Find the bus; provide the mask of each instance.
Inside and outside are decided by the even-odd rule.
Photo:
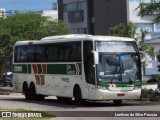
[[[103,101],[112,100],[115,105],[120,105],[122,102],[122,100],[139,99],[141,94],[141,86],[142,82],[141,71],[141,65],[139,52],[138,48],[134,39],[122,37],[106,36],[87,35],[75,34],[70,34],[68,35],[63,35],[46,37],[40,40],[19,41],[15,43],[13,51],[13,84],[15,92],[24,93],[25,99],[30,100],[41,100],[48,96],[56,96],[58,100],[75,100],[76,104],[81,104],[86,101]]]

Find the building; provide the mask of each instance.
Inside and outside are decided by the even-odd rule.
[[[73,33],[92,34],[102,35],[106,35],[110,27],[111,27],[120,23],[126,23],[128,22],[127,5],[128,1],[126,0],[100,0],[102,1],[94,0],[58,0],[58,17],[60,20],[64,20],[67,23],[70,28],[70,32]]]
[[[152,19],[155,15],[156,13],[151,15],[147,15],[143,17],[141,17],[137,15],[140,3],[142,3],[146,4],[152,2],[152,0],[58,0],[58,18],[63,21],[67,23],[70,28],[70,33],[76,34],[75,33],[81,34],[106,35],[107,35],[110,28],[121,23],[123,23],[127,24],[128,22],[132,22],[136,27],[136,33],[140,33],[142,29],[147,30],[150,34],[147,35],[145,39],[145,43],[150,45],[154,47],[156,52],[160,50],[160,24],[157,24],[153,23]],[[149,66],[144,68],[146,70],[144,71],[146,75],[158,74],[158,72],[154,73],[152,72],[157,70],[155,65],[159,63],[154,61],[150,61],[150,65]],[[160,0],[155,0],[158,1]]]
[[[157,24],[153,23],[152,19],[155,15],[148,15],[144,17],[140,17],[137,15],[138,11],[138,6],[142,3],[146,4],[151,2],[152,0],[101,0],[102,1],[95,0],[58,0],[59,12],[59,19],[64,20],[70,26],[71,32],[72,33],[82,33],[106,35],[108,32],[109,28],[114,26],[120,23],[124,23],[133,22],[137,28],[136,32],[140,32],[142,30],[140,29],[145,29],[149,32],[160,32],[160,24]],[[160,0],[155,0],[158,1]]]
[[[4,8],[0,8],[0,17],[5,17],[6,11]]]
[[[51,18],[51,20],[58,20],[58,11],[56,10],[43,10],[41,11],[36,11],[36,13],[43,15],[41,16],[46,16]]]
[[[139,8],[137,7],[141,4],[139,3],[144,3],[141,5],[144,5],[152,2],[152,0],[129,0],[129,21],[132,21],[135,25],[137,29],[136,28],[136,33],[140,33],[141,30],[147,30],[148,32],[147,36],[146,34],[144,41],[146,45],[147,44],[154,47],[156,54],[159,50],[160,52],[160,24],[156,23],[153,23],[153,19],[156,14],[157,14],[156,12],[152,14],[145,15],[144,17],[140,17],[137,15],[138,11]],[[160,74],[157,70],[158,70],[157,65],[159,65],[160,63],[158,62],[157,61],[156,56],[155,59],[150,59],[149,62],[148,66],[145,66],[144,69],[144,79],[150,79],[148,78],[155,74]],[[160,1],[158,0],[154,0],[158,2]]]

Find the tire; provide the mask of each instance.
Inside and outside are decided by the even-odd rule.
[[[30,92],[29,91],[28,86],[29,85],[25,84],[23,90],[24,88],[24,93],[26,101],[27,100],[31,100]]]
[[[122,100],[113,100],[114,105],[119,106],[122,104]]]
[[[31,100],[37,100],[37,98],[35,86],[34,84],[31,84],[29,88],[29,92],[30,94]]]
[[[81,105],[85,103],[85,100],[83,99],[82,98],[81,90],[80,87],[76,87],[74,93],[74,95],[75,101],[77,105]]]

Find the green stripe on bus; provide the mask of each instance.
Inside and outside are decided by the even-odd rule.
[[[42,65],[41,64],[37,64],[38,70],[38,74],[42,74]]]
[[[100,81],[98,81],[98,84],[99,86],[108,87],[110,86],[109,83]]]
[[[82,73],[81,63],[79,64],[47,64],[47,74],[59,74],[74,75],[81,75]]]
[[[73,75],[82,75],[82,64],[80,63],[76,63],[78,64],[47,64],[47,74],[58,74]],[[32,64],[16,64],[14,65],[13,66],[13,73],[31,73],[32,70],[31,65]],[[37,65],[38,73],[39,74],[43,74],[43,71],[42,64],[35,64]]]
[[[26,65],[28,66],[28,73],[31,74],[31,64]]]
[[[141,86],[142,84],[142,82],[136,82],[135,81],[134,86]]]

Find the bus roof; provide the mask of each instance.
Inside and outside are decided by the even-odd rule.
[[[85,40],[100,41],[134,41],[134,39],[125,37],[108,36],[93,35],[83,34],[82,34],[68,34],[70,35],[65,35],[53,36],[45,37],[40,40],[35,40],[21,41],[17,41],[15,45],[23,45],[28,44],[32,44],[36,43],[34,44],[46,43],[50,43],[54,41],[55,42],[76,41],[81,40]]]
[[[53,40],[57,41],[55,40],[60,40],[75,39],[79,39],[77,38],[85,40],[87,39],[94,40],[101,40],[99,41],[103,40],[108,41],[113,40],[117,41],[115,40],[122,41],[132,41],[135,39],[124,37],[110,36],[95,35],[83,34],[68,34],[70,35],[65,35],[53,36],[45,37],[40,40],[45,41],[52,40],[53,42]]]

